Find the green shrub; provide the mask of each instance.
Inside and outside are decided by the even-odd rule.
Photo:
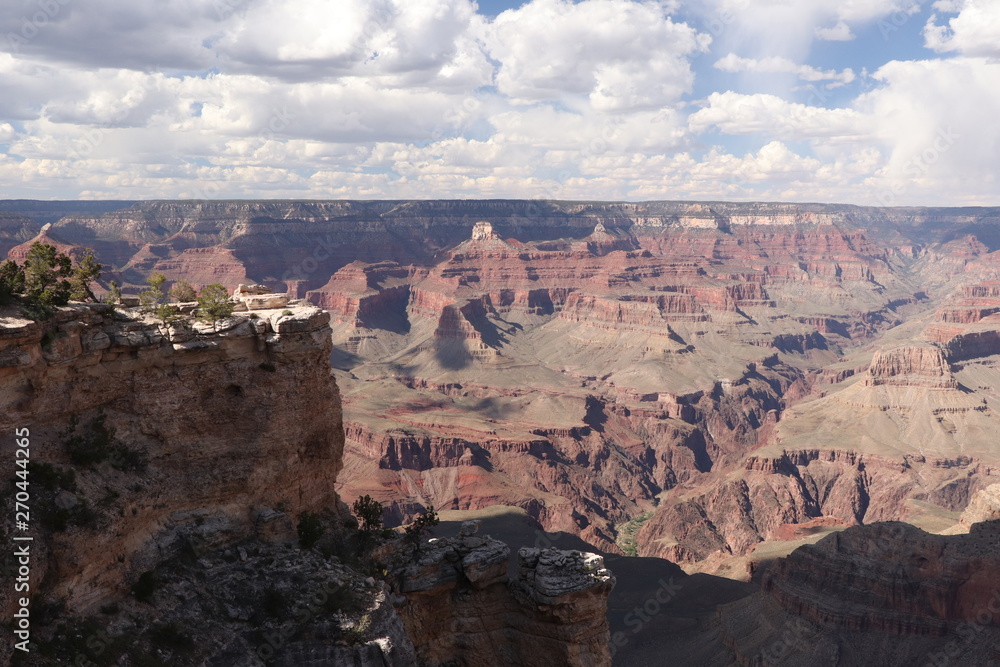
[[[416,517],[414,521],[404,529],[405,535],[413,542],[418,543],[423,535],[439,524],[440,520],[435,511],[433,505],[429,505],[424,513]]]
[[[156,272],[147,278],[148,288],[139,293],[140,306],[144,312],[152,314],[164,323],[172,322],[177,316],[177,309],[167,304],[167,296],[163,289],[167,278],[161,273]]]
[[[377,530],[381,527],[383,522],[382,518],[383,510],[382,505],[366,494],[354,501],[352,508],[354,513],[358,518],[362,530],[366,532]]]
[[[126,472],[145,473],[148,467],[148,457],[146,453],[132,448],[117,440],[115,428],[106,425],[106,415],[100,413],[83,428],[81,433],[77,433],[77,420],[72,419],[65,446],[73,465],[87,466],[96,465],[108,459],[115,469]]]
[[[145,473],[148,468],[148,455],[143,451],[131,448],[121,443],[116,443],[113,447],[110,456],[111,465],[116,469],[125,472],[135,472],[141,474]]]
[[[75,472],[71,468],[65,471],[61,471],[51,464],[47,463],[41,463],[32,461],[28,463],[29,478],[32,483],[40,485],[45,491],[54,491],[60,489],[72,492],[77,491]]]
[[[115,281],[113,280],[109,282],[108,294],[106,298],[106,303],[113,305],[119,305],[122,300],[122,295],[120,285]]]
[[[189,302],[193,302],[197,300],[197,294],[192,285],[186,281],[180,280],[175,283],[171,288],[169,293],[176,301],[184,303]]]
[[[201,320],[213,324],[232,315],[235,305],[230,298],[228,291],[223,285],[216,283],[203,288],[197,300],[199,305],[198,316]]]
[[[308,549],[313,547],[317,543],[324,533],[325,529],[319,516],[313,512],[303,511],[299,516],[299,522],[297,528],[297,533],[299,538],[299,542],[302,547]]]
[[[113,444],[115,440],[115,428],[106,426],[106,416],[102,413],[96,416],[83,430],[80,434],[76,434],[77,426],[76,418],[72,419],[65,446],[71,462],[75,465],[89,466],[106,460],[111,453]]]

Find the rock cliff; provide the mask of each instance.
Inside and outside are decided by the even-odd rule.
[[[578,667],[610,667],[610,636],[606,614],[608,596],[615,582],[600,556],[573,551],[522,548],[517,555],[516,576],[508,577],[510,549],[503,542],[476,535],[479,523],[469,521],[457,537],[434,540],[422,548],[417,561],[407,566],[400,575],[399,588],[407,600],[399,611],[420,659],[427,665],[462,664],[471,667],[499,667],[503,665],[554,664]]]
[[[7,433],[16,428],[30,428],[32,464],[76,473],[76,492],[63,492],[61,503],[93,507],[97,515],[88,525],[52,532],[45,557],[35,562],[33,585],[46,589],[74,612],[90,612],[162,559],[179,552],[187,538],[196,535],[217,546],[253,534],[273,521],[288,523],[301,510],[337,506],[333,485],[342,463],[343,436],[338,388],[325,363],[330,351],[328,315],[312,307],[299,307],[287,312],[262,311],[256,319],[237,316],[216,330],[168,329],[139,320],[129,320],[105,305],[81,305],[62,308],[50,322],[38,323],[5,316],[0,333],[0,422]],[[99,449],[101,437],[114,439],[111,454],[125,452],[143,465],[127,466],[108,454],[81,452],[68,445],[76,433],[81,448]],[[10,441],[4,443],[4,453],[12,458]]]

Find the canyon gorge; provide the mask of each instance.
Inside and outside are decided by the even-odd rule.
[[[525,646],[539,646],[551,664],[655,665],[662,655],[692,656],[693,664],[860,664],[867,656],[900,666],[949,649],[962,622],[977,637],[955,648],[967,661],[997,659],[992,619],[998,556],[1000,457],[1000,209],[871,208],[845,205],[690,202],[603,203],[499,201],[0,202],[0,251],[22,260],[32,242],[48,242],[72,255],[91,247],[126,294],[135,294],[152,272],[199,287],[255,285],[263,300],[243,302],[228,329],[188,330],[123,320],[106,304],[70,305],[45,325],[4,312],[0,334],[0,395],[4,430],[28,423],[39,444],[105,428],[148,457],[145,474],[104,464],[77,474],[76,489],[52,488],[71,516],[87,498],[101,530],[76,525],[49,537],[35,562],[50,600],[79,617],[116,603],[142,573],[162,565],[161,622],[178,624],[195,607],[228,642],[197,636],[220,664],[306,664],[446,664],[531,664]],[[433,506],[454,528],[406,568],[374,577],[283,549],[301,512],[328,510],[332,521],[348,520],[347,504],[366,494],[382,504],[387,526],[402,526]],[[367,629],[334,646],[321,639],[338,633],[314,613],[299,634],[260,656],[261,637],[248,640],[254,605],[225,599],[222,587],[271,569],[292,610],[319,581],[351,589]],[[61,449],[35,455],[58,471],[73,465]],[[483,657],[483,647],[500,645],[509,652]],[[217,590],[200,590],[207,571]]]

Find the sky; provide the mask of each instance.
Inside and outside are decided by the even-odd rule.
[[[33,0],[8,0],[0,10],[0,198],[69,199],[175,199],[273,198],[351,199],[506,198],[580,200],[751,200],[926,206],[1000,205],[1000,0],[481,0]]]

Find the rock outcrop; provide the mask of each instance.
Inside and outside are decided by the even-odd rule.
[[[314,308],[294,308],[287,314],[268,310],[209,328],[163,327],[100,305],[76,305],[60,309],[52,320],[39,323],[8,316],[0,320],[0,423],[5,430],[30,429],[32,463],[75,474],[75,487],[60,498],[63,505],[91,507],[96,513],[85,525],[56,528],[35,562],[31,583],[79,614],[95,609],[160,561],[180,552],[191,537],[217,547],[254,534],[266,524],[289,526],[299,511],[338,507],[333,485],[342,464],[343,434],[338,387],[327,366],[330,349],[329,315]],[[74,449],[73,438],[91,448],[112,448],[102,456]],[[2,451],[13,459],[9,440]],[[38,516],[43,521],[47,511],[40,506]]]
[[[944,635],[959,620],[976,618],[984,612],[991,619],[1000,613],[1000,553],[995,549],[1000,533],[1000,521],[974,524],[969,535],[932,535],[905,523],[895,522],[852,528],[830,535],[813,545],[801,547],[766,570],[761,577],[761,589],[793,614],[816,623],[854,630],[864,630],[901,635]]]
[[[82,660],[126,661],[148,654],[170,664],[190,664],[193,660],[218,665],[358,665],[365,667],[407,667],[452,661],[478,665],[528,664],[541,654],[557,665],[608,665],[607,597],[615,581],[598,556],[556,551],[523,555],[521,575],[507,577],[509,547],[476,535],[472,525],[458,538],[426,546],[423,558],[400,579],[400,587],[360,574],[333,555],[357,537],[349,532],[328,536],[320,551],[296,547],[307,513],[321,513],[329,526],[344,509],[333,489],[343,461],[344,442],[339,389],[330,371],[330,315],[312,306],[287,305],[287,295],[273,295],[263,286],[249,286],[238,290],[248,308],[260,298],[284,297],[280,308],[250,311],[213,323],[163,322],[101,304],[75,304],[58,310],[51,320],[37,323],[0,311],[0,426],[12,433],[15,427],[30,430],[33,520],[31,584],[33,618],[43,629],[32,634],[43,655],[25,664],[80,664]],[[0,665],[11,660],[12,642],[0,642]],[[5,595],[2,613],[12,614],[14,601]],[[13,526],[0,527],[6,542]],[[397,552],[402,538],[389,541]],[[13,460],[10,443],[2,449]]]
[[[869,386],[878,386],[882,385],[924,387],[936,389],[956,389],[959,385],[952,375],[944,351],[936,346],[905,346],[877,352],[871,362],[865,382]]]
[[[994,484],[981,490],[972,496],[961,516],[960,525],[970,531],[973,525],[982,522],[1000,520],[1000,484]]]
[[[399,577],[399,589],[407,600],[399,611],[422,664],[439,665],[455,662],[472,667],[498,667],[506,665],[550,664],[577,667],[611,666],[610,637],[606,615],[607,598],[616,581],[598,555],[554,549],[521,549],[517,556],[517,575],[508,578],[510,549],[500,541],[476,535],[480,522],[466,522],[458,537],[434,540],[421,548],[418,561],[405,567]]]

